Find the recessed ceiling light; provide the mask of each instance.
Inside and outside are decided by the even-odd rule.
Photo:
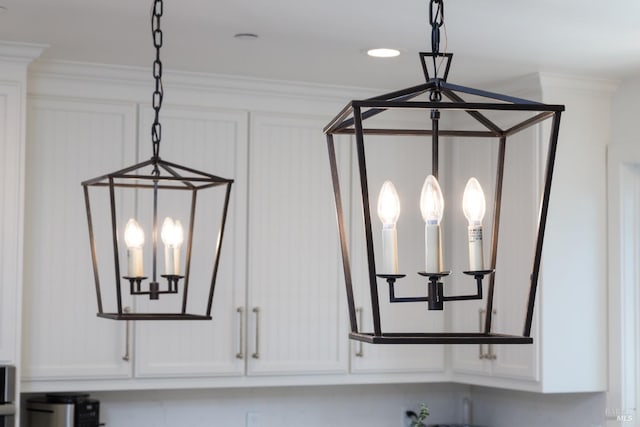
[[[251,33],[238,33],[234,35],[234,38],[242,40],[253,40],[258,39],[259,36],[257,34]]]
[[[383,48],[377,48],[375,49],[370,49],[367,51],[367,55],[374,57],[381,58],[389,58],[399,56],[401,52],[397,49]]]

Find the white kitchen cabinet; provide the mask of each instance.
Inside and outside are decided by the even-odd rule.
[[[0,244],[0,364],[15,364],[18,353],[18,323],[20,296],[22,238],[21,233],[23,208],[22,203],[22,187],[21,182],[23,171],[21,163],[24,147],[24,130],[22,126],[23,89],[20,82],[0,84],[0,167],[1,171],[0,188],[0,230],[2,237]]]
[[[20,355],[21,335],[23,261],[24,193],[24,182],[25,170],[24,166],[26,114],[27,70],[30,63],[42,53],[43,46],[31,44],[7,42],[0,42],[0,236],[0,313],[0,364],[19,365]]]
[[[140,107],[139,122],[135,104],[32,97],[30,104],[25,257],[28,267],[25,288],[25,335],[22,376],[29,390],[67,389],[69,381],[95,380],[122,381],[123,387],[138,379],[196,378],[238,376],[341,374],[349,371],[341,270],[336,235],[325,231],[335,227],[325,141],[321,133],[323,119],[277,114],[254,114],[251,119],[251,149],[248,153],[248,113],[214,109],[167,106],[163,109],[163,138],[161,157],[235,179],[211,322],[118,322],[97,318],[84,206],[79,184],[83,179],[150,157],[149,131],[153,110]],[[127,296],[124,304],[142,312],[150,304],[162,305],[171,302],[165,297],[153,302],[138,297]],[[92,382],[92,387],[100,389],[100,383]]]
[[[136,377],[200,377],[226,375],[243,375],[245,367],[243,358],[237,356],[243,345],[243,313],[238,313],[237,308],[245,307],[245,288],[247,168],[247,113],[213,109],[164,106],[162,112],[163,136],[160,149],[160,157],[179,164],[227,178],[234,179],[216,286],[212,311],[213,321],[135,322],[134,360]],[[141,160],[151,157],[150,131],[153,120],[153,110],[149,107],[141,108],[139,132],[139,156]],[[175,310],[175,298],[180,296],[164,295],[156,302],[143,297],[136,297],[136,308],[142,311],[148,311],[148,306],[152,304],[156,307],[151,311]],[[206,299],[191,285],[190,302],[198,312],[204,312]],[[199,277],[199,266],[205,278],[210,271],[209,266],[193,260],[191,273],[194,278]],[[214,223],[218,224],[221,210],[212,205],[208,211]],[[205,288],[208,297],[208,283]]]
[[[598,391],[604,383],[597,368],[604,352],[600,350],[599,265],[597,258],[588,266],[594,277],[581,276],[576,283],[558,268],[568,261],[571,272],[593,244],[570,227],[571,237],[581,241],[580,256],[559,262],[558,247],[573,255],[562,238],[571,206],[573,183],[562,171],[559,196],[552,195],[551,212],[559,212],[564,221],[551,220],[549,231],[533,328],[534,346],[493,346],[496,360],[478,360],[478,346],[387,346],[349,343],[343,279],[325,140],[321,130],[341,101],[310,96],[321,89],[304,87],[293,96],[259,81],[246,93],[231,84],[226,91],[200,77],[183,76],[186,82],[163,109],[164,138],[160,153],[166,158],[235,179],[212,322],[124,323],[97,318],[81,180],[149,157],[150,109],[138,106],[147,99],[148,91],[138,83],[138,73],[124,84],[119,70],[106,79],[95,79],[96,69],[90,66],[80,78],[61,78],[56,65],[51,76],[37,74],[29,106],[25,219],[23,373],[24,391],[96,389],[372,383],[383,382],[450,381],[536,391]],[[415,273],[424,269],[423,223],[418,205],[421,186],[430,169],[430,144],[427,138],[404,138],[400,145],[375,142],[381,152],[367,151],[372,206],[384,179],[393,179],[400,194],[402,206],[399,229],[400,269],[409,276],[396,285],[397,296],[424,295],[425,285]],[[494,332],[522,333],[522,289],[510,284],[527,280],[530,258],[517,265],[516,252],[529,248],[535,224],[534,210],[539,188],[534,186],[519,195],[512,207],[530,212],[528,217],[503,222],[504,235],[517,237],[505,240],[505,256],[498,261],[500,271],[506,271],[496,286]],[[388,304],[387,284],[378,284],[385,330],[401,329],[429,332],[478,329],[478,303],[467,301],[445,303],[445,312],[431,312],[421,303]],[[347,144],[337,144],[340,166],[348,188],[342,188],[351,229],[352,257],[357,305],[362,307],[363,330],[371,330],[364,265],[359,198],[352,153]],[[466,268],[466,223],[459,210],[443,221],[445,265],[456,273],[444,282],[452,294],[473,292],[473,283],[458,273]],[[458,204],[471,168],[495,157],[496,148],[462,157],[454,144],[442,150],[441,182],[449,208]],[[531,131],[511,154],[526,158],[506,187],[541,173],[538,133]],[[492,168],[475,170],[490,198],[494,186]],[[584,178],[586,166],[598,172],[597,149],[589,149],[579,177]],[[561,362],[570,366],[571,381],[560,384],[559,376]],[[577,315],[566,316],[566,303],[578,294]],[[595,137],[578,132],[574,117],[569,141]],[[125,304],[142,309],[149,301],[127,297]],[[578,220],[584,230],[586,219],[602,220],[602,211]],[[485,222],[486,260],[491,226]],[[380,227],[374,211],[374,238],[378,240]],[[562,342],[576,330],[581,340]],[[576,329],[577,317],[586,325]],[[0,346],[8,335],[3,328]],[[585,200],[587,191],[579,187]]]
[[[381,264],[381,234],[382,226],[377,214],[378,195],[384,181],[391,180],[397,189],[402,210],[397,224],[398,235],[399,272],[408,276],[396,282],[395,291],[397,297],[411,297],[426,296],[426,284],[424,278],[416,273],[424,270],[424,223],[419,206],[420,193],[424,181],[430,172],[431,160],[431,147],[429,138],[417,137],[395,137],[366,135],[365,146],[374,249],[379,272]],[[351,372],[358,374],[411,374],[415,380],[435,380],[437,374],[445,373],[445,350],[443,345],[374,345],[351,341]],[[362,219],[362,205],[356,153],[354,151],[350,197],[350,216],[352,271],[359,326],[361,331],[369,332],[373,330],[368,276]],[[440,311],[429,311],[426,302],[390,303],[388,285],[383,279],[378,279],[378,290],[383,332],[411,331],[416,332],[441,332],[445,330],[445,314]],[[404,123],[408,128],[416,123]]]
[[[495,290],[492,320],[494,332],[518,335],[523,333],[531,265],[537,225],[537,208],[540,191],[539,178],[539,145],[536,138],[538,133],[534,128],[509,138],[505,155],[505,175],[503,183],[503,201],[495,278]],[[462,213],[462,197],[467,180],[471,177],[476,177],[482,185],[487,202],[487,211],[483,225],[485,266],[489,268],[491,245],[495,175],[498,152],[498,140],[467,140],[454,140],[448,147],[453,160],[447,171],[451,186],[447,201],[452,214],[447,216],[448,223],[446,230],[451,242],[447,253],[453,273],[449,282],[455,294],[472,294],[475,289],[475,280],[460,273],[468,269],[467,222]],[[454,371],[458,372],[514,379],[538,380],[537,349],[535,345],[467,345],[451,346]],[[451,311],[451,329],[456,332],[475,332],[484,330],[485,313],[489,282],[488,277],[483,284],[484,297],[482,301],[455,301],[445,304]],[[534,323],[534,342],[538,341],[537,330]]]
[[[136,154],[136,104],[39,98],[29,99],[28,114],[28,138],[26,154],[26,184],[24,310],[23,368],[21,377],[27,381],[52,379],[129,378],[132,372],[130,364],[122,358],[128,346],[125,322],[106,321],[96,317],[97,308],[84,199],[80,185],[81,181],[135,162]],[[113,297],[108,286],[104,299]]]
[[[25,331],[23,380],[125,379],[132,377],[150,377],[199,376],[244,373],[244,362],[236,358],[240,321],[233,307],[244,305],[244,265],[238,261],[244,259],[245,228],[247,115],[241,112],[164,108],[164,136],[161,154],[179,163],[231,177],[237,177],[231,202],[214,305],[212,322],[115,322],[96,317],[95,291],[88,242],[85,210],[80,184],[81,180],[137,162],[136,149],[140,149],[139,157],[150,157],[150,109],[143,109],[141,122],[138,128],[136,105],[33,98],[30,104],[30,131],[28,149],[26,264],[38,267],[27,269],[25,284]],[[144,311],[150,301],[125,295],[125,305]],[[110,302],[113,297],[103,285],[103,299]],[[159,306],[170,302],[166,297],[158,301]]]
[[[247,320],[248,324],[247,375],[327,374],[346,373],[348,368],[345,321],[346,315],[341,264],[337,234],[325,140],[321,131],[326,119],[311,117],[265,113],[251,114],[249,169],[248,258],[248,289]],[[342,165],[348,171],[348,162]]]
[[[606,198],[605,149],[609,133],[609,108],[613,85],[609,82],[540,74],[514,82],[509,93],[549,103],[566,104],[566,110],[562,116],[558,146],[532,331],[533,345],[497,345],[493,347],[494,360],[478,360],[478,346],[453,347],[453,379],[458,382],[547,393],[594,392],[606,390],[606,281],[606,258],[602,248],[606,247]],[[533,128],[507,143],[507,167],[511,170],[505,177],[505,193],[510,192],[511,201],[503,205],[503,218],[499,243],[496,283],[494,332],[521,334],[524,320],[542,178],[544,170],[550,123],[545,123],[542,128]],[[457,304],[452,312],[452,324],[456,327],[475,330],[478,326],[478,306],[472,304],[470,309]],[[464,157],[459,152],[454,154],[454,176],[459,180],[470,173],[476,163],[483,163],[494,154],[471,153],[470,157]],[[464,222],[457,225],[453,235],[458,241],[464,238]],[[461,264],[467,255],[463,251],[452,255]],[[484,169],[479,169],[476,173],[489,179]]]
[[[250,375],[333,374],[347,372],[346,342],[343,324],[344,315],[337,240],[324,230],[333,225],[334,217],[331,208],[331,189],[328,169],[322,160],[326,147],[320,131],[322,120],[292,115],[256,113],[251,115],[248,158],[247,153],[247,113],[220,113],[186,109],[166,108],[164,114],[166,148],[162,149],[166,158],[235,178],[233,204],[229,214],[228,230],[223,247],[222,264],[214,301],[213,322],[136,322],[135,359],[136,377],[244,375]],[[140,139],[143,140],[152,118],[150,109],[143,113]]]

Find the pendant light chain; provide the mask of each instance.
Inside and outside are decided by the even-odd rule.
[[[444,23],[444,7],[443,0],[430,0],[429,17],[430,24],[432,28],[431,37],[431,44],[434,73],[434,78],[436,82],[436,89],[430,92],[430,101],[440,101],[442,97],[440,90],[440,83],[438,77],[438,68],[437,63],[440,50],[440,29]]]
[[[443,0],[430,0],[430,24],[432,28],[431,42],[432,52],[436,55],[439,54],[440,36],[440,28],[444,23],[444,11]],[[435,62],[435,55],[434,59]]]
[[[159,119],[159,115],[163,99],[162,71],[162,63],[160,57],[160,51],[163,44],[163,34],[160,25],[161,18],[163,14],[163,0],[155,0],[153,5],[151,22],[153,42],[156,49],[156,57],[153,63],[153,74],[155,81],[155,89],[153,93],[152,104],[154,111],[154,121],[152,126],[151,133],[153,148],[153,158],[158,160],[162,130]]]
[[[99,317],[117,320],[211,320],[215,284],[221,264],[221,251],[225,227],[230,210],[231,190],[233,180],[161,159],[159,154],[162,135],[160,112],[163,102],[163,64],[161,60],[163,37],[161,22],[164,10],[163,0],[148,0],[152,6],[148,10],[155,54],[152,67],[154,82],[152,99],[153,117],[151,126],[152,157],[140,162],[82,182],[86,209],[95,286]],[[129,312],[125,307],[124,294],[127,290],[132,297],[146,296],[151,300],[157,300],[164,295],[173,295],[168,304],[161,307],[151,304],[140,311]],[[97,252],[95,247],[104,248],[113,247],[110,273],[101,274],[98,267],[103,265],[103,257],[111,257],[108,250]],[[214,240],[205,245],[194,244],[194,236],[211,236]],[[99,225],[94,228],[91,204],[100,212]],[[191,259],[198,259],[197,263],[203,267],[192,271]],[[102,295],[108,295],[112,302],[103,305]],[[123,228],[121,222],[127,212],[131,215]],[[200,297],[204,303],[193,303]],[[188,291],[195,288],[197,293]]]

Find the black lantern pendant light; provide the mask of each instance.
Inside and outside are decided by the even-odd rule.
[[[159,119],[163,98],[161,50],[163,38],[160,22],[163,12],[163,0],[154,0],[152,12],[152,34],[157,56],[152,66],[155,85],[153,96],[154,121],[151,130],[153,154],[150,160],[83,182],[99,317],[121,320],[210,320],[215,284],[219,268],[220,254],[233,180],[223,178],[161,159],[160,148],[162,129]],[[131,312],[123,302],[123,294],[127,291],[133,296],[145,296],[152,300],[172,298],[176,309],[170,311],[164,310],[140,312]],[[103,295],[110,295],[114,298],[103,304]],[[145,276],[145,266],[150,268],[150,277]],[[145,237],[145,226],[150,232],[150,239]],[[190,295],[195,295],[198,300],[194,303]],[[173,217],[167,215],[164,211],[174,213]],[[159,272],[164,263],[164,275]],[[106,305],[115,307],[109,312]],[[145,248],[145,240],[150,241]],[[154,306],[154,300],[148,306]]]
[[[531,330],[558,135],[563,105],[551,105],[452,84],[446,81],[453,54],[439,52],[440,32],[444,17],[443,0],[430,0],[430,20],[432,28],[432,52],[419,54],[427,83],[364,100],[350,102],[324,129],[328,145],[344,271],[352,339],[375,344],[519,344],[532,343]],[[505,164],[505,152],[513,135],[549,119],[551,126],[537,231],[522,336],[491,333],[495,276],[500,274],[496,267]],[[377,210],[383,225],[381,259],[376,265],[372,227],[372,209],[365,154],[367,135],[385,135],[395,137],[387,143],[392,144],[404,136],[430,137],[432,158],[431,173],[423,184],[420,205],[425,224],[425,270],[416,273],[424,278],[426,294],[413,297],[395,297],[395,287],[407,276],[398,272],[396,231],[395,226],[399,213],[399,200],[394,185],[388,181],[382,187],[378,200]],[[468,244],[470,269],[461,272],[475,282],[475,293],[470,295],[450,295],[445,282],[451,271],[444,271],[441,250],[440,222],[443,212],[443,196],[438,182],[440,137],[470,138],[475,142],[491,139],[498,141],[496,180],[490,260],[489,268],[484,268],[482,249],[482,219],[485,209],[485,200],[480,184],[475,178],[469,179],[463,199],[463,212],[469,221]],[[363,333],[357,319],[349,251],[350,247],[344,214],[340,176],[337,163],[334,135],[353,135],[357,156],[366,248],[368,286],[370,290],[373,331]],[[482,332],[405,332],[384,330],[381,320],[379,286],[387,284],[390,303],[420,303],[430,310],[443,310],[446,303],[467,300],[483,300],[483,282],[488,278],[488,290],[486,297],[486,318]],[[372,118],[390,111],[402,114],[410,110],[424,111],[423,117],[430,117],[428,128],[383,128],[368,125]],[[481,130],[445,128],[441,116],[461,111],[471,117]],[[493,116],[513,114],[518,122],[502,127]],[[443,75],[438,76],[439,66],[446,62]],[[473,102],[465,102],[466,97],[473,97]],[[511,286],[527,284],[512,282]]]

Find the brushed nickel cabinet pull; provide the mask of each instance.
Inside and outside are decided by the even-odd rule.
[[[479,331],[482,332],[483,330],[483,318],[486,311],[485,309],[479,309]],[[486,359],[487,355],[484,352],[484,346],[483,344],[479,344],[479,360]]]
[[[495,360],[497,359],[497,355],[494,352],[494,345],[492,344],[488,344],[488,353],[486,357],[489,360]],[[493,317],[497,315],[497,311],[496,310],[492,310]]]
[[[259,329],[260,321],[259,317],[260,309],[259,307],[254,307],[252,310],[255,315],[256,320],[255,327],[255,351],[252,355],[252,358],[257,359],[261,358],[260,357],[259,348],[259,334],[260,336]]]
[[[125,339],[125,352],[123,356],[122,355],[122,360],[128,362],[130,361],[130,322],[128,319],[125,323],[125,332],[126,330]],[[132,312],[130,307],[126,307],[123,309],[124,313],[128,313]]]
[[[244,314],[243,316],[244,311],[243,307],[238,307],[237,312],[239,315],[240,320],[239,325],[239,350],[235,357],[238,359],[244,359],[244,351],[243,353],[244,345]]]
[[[488,351],[486,354],[484,351],[484,345],[479,343],[479,359],[496,360],[497,358],[496,354],[492,351],[494,347],[492,343],[487,345]],[[484,316],[487,310],[483,309],[479,309],[479,330],[481,333],[484,329]],[[494,317],[497,313],[496,310],[492,310],[492,314]]]
[[[364,357],[364,346],[362,341],[358,341],[358,350],[355,354],[356,357]],[[362,328],[363,307],[359,307],[355,309],[358,316],[358,322],[359,328]]]

